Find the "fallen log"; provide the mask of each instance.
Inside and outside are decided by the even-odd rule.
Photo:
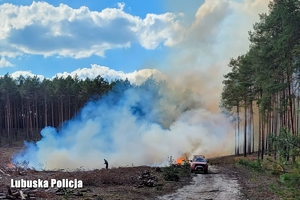
[[[10,195],[12,195],[12,192],[10,186],[7,186],[9,196]]]
[[[1,169],[0,168],[0,172],[5,175],[10,177],[10,174],[7,174]]]
[[[23,175],[22,176],[27,174],[27,172],[25,171],[21,171],[20,170],[19,175]]]
[[[22,199],[26,199],[25,194],[24,196],[23,191],[20,190],[19,192],[21,200]]]

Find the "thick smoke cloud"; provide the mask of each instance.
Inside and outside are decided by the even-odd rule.
[[[67,168],[74,169],[81,167],[88,169],[103,167],[103,158],[108,159],[113,166],[118,166],[152,164],[162,164],[172,152],[172,156],[181,156],[183,152],[188,152],[192,153],[201,152],[206,153],[210,151],[211,147],[218,145],[215,141],[222,140],[228,126],[219,116],[212,114],[201,108],[201,102],[187,91],[174,91],[164,82],[158,82],[150,78],[139,86],[133,86],[126,82],[121,82],[107,95],[100,100],[95,102],[89,102],[75,118],[65,123],[59,131],[51,127],[44,128],[41,132],[43,138],[35,144],[26,143],[27,149],[23,152],[19,153],[14,159],[14,163],[25,161],[29,161],[29,166],[36,168],[41,167],[41,163],[47,169]]]
[[[103,158],[107,159],[114,166],[163,164],[168,156],[179,157],[185,153],[192,154],[205,154],[207,157],[234,153],[234,133],[232,125],[226,117],[220,113],[219,105],[223,76],[228,71],[227,64],[230,57],[235,57],[244,52],[248,49],[247,32],[252,29],[252,25],[258,18],[258,14],[267,8],[267,2],[262,0],[228,1],[206,0],[196,13],[193,23],[184,30],[178,33],[180,40],[167,59],[169,65],[159,70],[164,73],[165,82],[156,82],[150,79],[141,85],[134,87],[122,84],[115,87],[113,92],[97,102],[91,102],[86,105],[77,117],[68,122],[58,131],[48,126],[42,130],[43,139],[35,144],[28,144],[26,150],[15,157],[14,162],[25,160],[30,162],[30,166],[36,167],[42,162],[47,169],[60,168],[67,168],[74,169],[82,166],[89,169],[103,167]]]

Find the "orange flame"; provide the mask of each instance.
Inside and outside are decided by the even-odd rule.
[[[11,163],[10,163],[6,165],[10,168],[16,168],[14,167],[16,166]]]
[[[176,160],[176,164],[182,164],[184,162],[184,158],[179,158]]]
[[[187,155],[185,154],[184,153],[181,157],[176,160],[176,164],[180,164],[178,165],[183,164],[183,162],[187,159]]]

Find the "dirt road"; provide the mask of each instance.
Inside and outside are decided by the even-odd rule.
[[[209,174],[197,174],[193,179],[193,183],[184,187],[180,189],[175,193],[167,195],[157,198],[157,200],[179,200],[183,199],[188,200],[229,200],[242,200],[247,199],[240,191],[240,187],[237,180],[232,176],[222,173],[220,169],[214,166],[210,166]]]

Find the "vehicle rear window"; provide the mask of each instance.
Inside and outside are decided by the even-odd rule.
[[[195,162],[205,162],[207,161],[203,158],[196,158]]]

